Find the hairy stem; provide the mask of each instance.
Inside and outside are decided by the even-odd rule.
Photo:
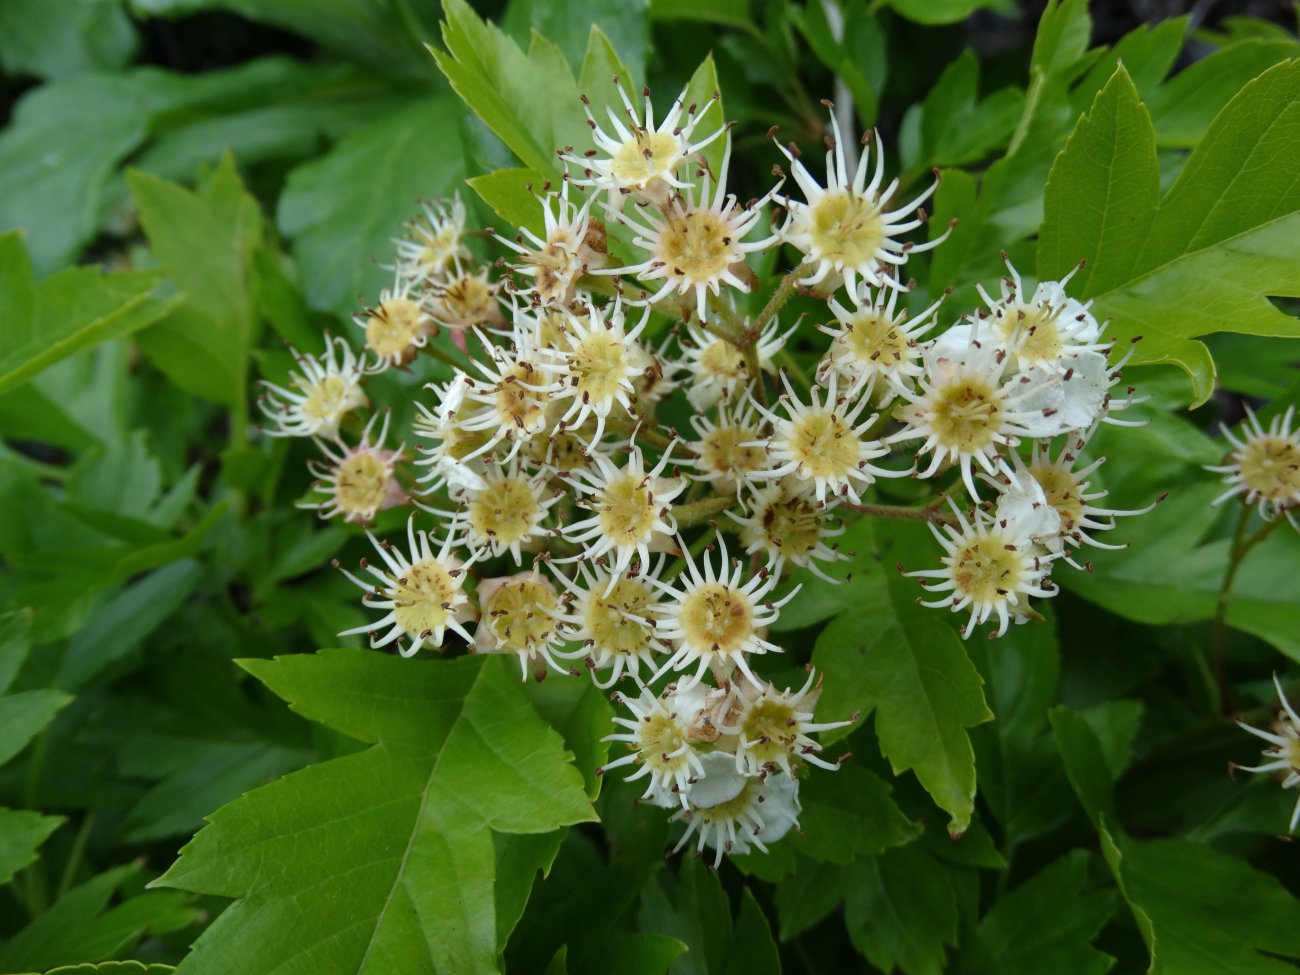
[[[1269,535],[1279,523],[1280,519],[1265,522],[1257,531],[1247,537],[1246,530],[1252,508],[1243,504],[1232,538],[1227,568],[1216,598],[1213,645],[1214,672],[1218,691],[1218,707],[1221,714],[1228,716],[1233,714],[1227,672],[1227,644],[1228,628],[1226,615],[1230,602],[1231,591],[1238,571],[1246,555]]]

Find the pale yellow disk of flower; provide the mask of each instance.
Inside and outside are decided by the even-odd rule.
[[[405,297],[392,297],[381,302],[365,319],[366,347],[380,358],[399,364],[412,354],[415,348],[422,344],[427,320],[419,304]]]

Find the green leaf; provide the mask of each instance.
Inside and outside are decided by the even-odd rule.
[[[844,765],[836,773],[809,777],[801,788],[800,832],[789,840],[795,849],[812,860],[846,864],[858,857],[879,854],[887,848],[906,844],[920,835],[921,825],[909,819],[890,797],[891,787],[876,775],[855,765]]]
[[[1009,6],[1005,0],[888,0],[889,6],[903,17],[918,23],[928,25],[939,25],[956,23],[965,19],[977,10],[992,7],[1007,13]]]
[[[72,889],[12,937],[0,950],[0,971],[41,971],[58,966],[104,960],[130,949],[147,933],[163,934],[180,930],[194,923],[200,915],[190,904],[191,898],[181,892],[153,891],[126,898],[109,908],[114,893],[137,881],[141,868],[135,863],[107,871]]]
[[[0,807],[0,885],[8,883],[16,873],[35,861],[38,849],[45,841],[66,819],[61,816],[47,816],[30,810],[14,810]]]
[[[1075,975],[1103,975],[1114,965],[1114,959],[1090,946],[1092,941],[1114,911],[1115,896],[1111,890],[1088,890],[1086,852],[1075,849],[997,901],[980,922],[976,934],[981,961],[965,971],[1003,975],[1039,975],[1044,972],[1069,972]]]
[[[94,268],[71,268],[58,272],[36,285],[21,234],[15,232],[0,236],[0,285],[4,286],[0,304],[5,323],[5,336],[0,348],[0,393],[12,389],[61,359],[101,342],[135,332],[159,320],[174,303],[153,298],[152,292],[158,281],[156,272],[124,272],[105,274]]]
[[[1103,291],[1126,279],[1122,258],[1140,249],[1149,232],[1159,194],[1159,175],[1152,123],[1124,66],[1120,65],[1079,122],[1052,168],[1044,198],[1044,222],[1038,243],[1039,276],[1060,278],[1084,258],[1088,260],[1072,280],[1070,289],[1084,295]]]
[[[46,78],[66,77],[96,70],[122,68],[130,61],[139,43],[130,20],[118,3],[101,0],[10,0],[0,7],[0,60],[10,75],[26,74]]]
[[[1093,298],[1096,315],[1112,320],[1111,333],[1121,339],[1143,336],[1135,351],[1134,362],[1168,362],[1181,366],[1192,380],[1194,402],[1203,402],[1212,391],[1213,365],[1206,348],[1195,337],[1218,331],[1300,336],[1300,322],[1271,305],[1268,295],[1300,296],[1300,186],[1271,161],[1300,149],[1300,60],[1273,67],[1247,86],[1222,110],[1167,195],[1157,203],[1154,191],[1157,172],[1150,126],[1121,74],[1099,95],[1092,114],[1082,120],[1049,176],[1039,254],[1039,276],[1058,277],[1077,259],[1086,258],[1091,269],[1076,293]]]
[[[452,194],[463,178],[461,147],[456,123],[457,107],[449,97],[438,97],[417,102],[351,134],[321,158],[292,170],[280,199],[276,218],[282,231],[291,238],[309,306],[348,317],[360,300],[375,301],[382,286],[391,286],[392,274],[378,265],[391,262],[393,250],[391,239],[400,235],[402,222],[415,215],[418,199]]]
[[[547,41],[538,46],[538,34],[527,55],[499,27],[481,20],[464,0],[444,0],[443,38],[447,52],[432,50],[435,61],[459,96],[515,154],[526,167],[541,173],[561,174],[555,150],[586,141],[585,122],[573,73],[562,58],[548,57]]]
[[[845,905],[845,921],[852,944],[877,968],[886,972],[900,969],[908,975],[940,975],[944,967],[946,945],[956,944],[958,917],[957,897],[951,870],[913,845],[887,851],[880,856],[860,860],[848,889]]]
[[[513,228],[526,228],[540,235],[544,233],[543,209],[537,198],[549,181],[549,177],[528,169],[512,168],[470,178],[466,182],[493,211],[509,225],[498,230],[505,235]]]
[[[1081,715],[1062,707],[1052,711],[1052,722],[1069,778],[1100,835],[1103,853],[1148,947],[1151,975],[1207,975],[1230,972],[1236,975],[1283,975],[1295,966],[1280,959],[1300,959],[1300,903],[1271,876],[1257,871],[1240,860],[1184,838],[1135,841],[1117,830],[1104,749]],[[1230,891],[1250,910],[1224,911],[1223,891]]]
[[[8,690],[29,654],[31,646],[31,614],[23,611],[12,611],[0,615],[0,696]]]
[[[977,162],[993,149],[1005,144],[1015,127],[1022,111],[1023,96],[1017,90],[1005,88],[978,102],[976,96],[979,89],[979,61],[969,49],[946,68],[917,110],[919,117],[919,144],[913,158],[908,160],[908,167],[919,172],[936,166],[945,167]]]
[[[829,717],[841,717],[844,704],[854,705],[864,713],[875,709],[875,727],[881,750],[896,774],[912,769],[938,805],[951,815],[950,832],[961,833],[970,821],[975,790],[974,756],[966,728],[991,719],[981,689],[981,681],[953,630],[935,613],[915,605],[915,584],[896,572],[872,566],[871,584],[861,586],[861,596],[820,633],[815,646],[812,662],[825,673],[827,690],[821,704]],[[936,559],[933,542],[922,526],[893,524],[874,529],[866,518],[859,522],[850,543],[860,552],[859,567],[872,565],[867,556],[871,550],[888,549],[895,558],[905,551],[920,559]]]
[[[1184,624],[1213,618],[1218,591],[1228,566],[1229,538],[1206,539],[1219,514],[1209,505],[1221,492],[1219,484],[1202,482],[1179,490],[1153,511],[1122,527],[1122,538],[1132,546],[1122,555],[1095,558],[1093,573],[1073,573],[1058,578],[1065,586],[1118,615],[1146,624]],[[1300,536],[1293,532],[1277,531],[1251,551],[1238,572],[1228,606],[1227,621],[1232,626],[1260,637],[1293,659],[1300,661],[1300,602],[1286,568],[1300,558]]]
[[[610,49],[622,53],[622,69],[609,72],[603,81],[617,73],[632,90],[636,90],[634,79],[645,77],[645,59],[649,39],[648,18],[649,0],[597,0],[579,5],[549,2],[545,0],[514,0],[507,7],[502,23],[504,28],[518,38],[527,38],[533,31],[557,42],[571,66],[583,63],[590,50],[590,41],[598,33]],[[594,97],[592,90],[582,87],[584,94]]]
[[[1071,102],[1080,113],[1091,104],[1094,98],[1112,77],[1119,66],[1124,67],[1142,99],[1149,103],[1159,92],[1163,81],[1172,67],[1183,45],[1189,19],[1185,16],[1167,19],[1154,24],[1142,24],[1127,34],[1091,68],[1086,76],[1071,93]]]
[[[98,228],[100,199],[105,184],[122,159],[147,136],[149,96],[129,78],[117,76],[86,76],[38,87],[18,101],[11,121],[0,134],[0,229],[20,228],[26,231],[33,262],[38,270],[45,273],[69,262]]]
[[[1003,850],[1014,850],[1019,844],[1059,825],[1069,814],[1069,786],[1062,773],[1058,753],[1048,731],[1048,710],[1056,701],[1060,667],[1055,617],[1050,608],[1044,605],[1044,623],[1013,627],[1004,637],[992,642],[971,641],[970,654],[986,681],[986,693],[997,720],[979,728],[973,736],[979,771],[981,796],[998,821],[1004,833]]]
[[[196,192],[140,172],[131,173],[129,182],[152,253],[175,286],[185,295],[182,305],[140,339],[143,350],[174,383],[192,393],[242,410],[246,399],[246,377],[249,352],[258,325],[251,282],[253,256],[261,241],[261,214],[256,202],[244,189],[229,154],[211,176]]]
[[[397,0],[130,0],[137,14],[156,16],[174,16],[192,13],[196,9],[226,9],[252,20],[265,22],[314,40],[327,49],[368,66],[373,72],[390,77],[427,80],[429,74],[420,43],[428,26],[419,21],[413,8]]]
[[[1251,39],[1233,44],[1191,64],[1167,82],[1150,93],[1149,106],[1155,121],[1158,145],[1163,148],[1193,148],[1199,143],[1218,114],[1241,89],[1267,68],[1300,55],[1300,44],[1293,39]]]
[[[89,963],[65,966],[50,970],[44,975],[168,975],[175,970],[173,966],[159,963],[148,964],[135,961],[110,961],[97,964]]]
[[[750,29],[753,25],[747,0],[651,0],[649,10],[652,18],[658,20],[685,20],[728,25],[742,29]]]
[[[683,860],[676,876],[665,870],[643,889],[639,921],[642,931],[674,938],[687,945],[687,952],[676,959],[669,970],[674,975],[705,975],[734,972],[738,975],[778,974],[780,969],[775,946],[766,920],[751,894],[743,900],[740,915],[733,922],[731,905],[716,874],[697,860],[689,858]]]
[[[357,651],[325,651],[318,654],[245,661],[243,665],[302,714],[371,745],[367,750],[306,769],[248,794],[217,812],[159,883],[238,899],[201,937],[179,971],[305,972],[471,972],[495,970],[498,950],[493,889],[495,861],[492,832],[539,833],[594,818],[579,773],[567,763],[559,738],[536,715],[500,657],[420,662]]]
[[[54,689],[36,689],[9,694],[0,699],[0,764],[4,764],[17,754],[53,720],[54,716],[72,700],[71,696]]]
[[[579,950],[575,950],[568,960],[568,972],[572,975],[609,975],[612,971],[624,975],[661,975],[669,969],[675,959],[687,950],[687,946],[676,939],[660,935],[640,933],[632,934],[619,934],[611,933],[585,942]]]

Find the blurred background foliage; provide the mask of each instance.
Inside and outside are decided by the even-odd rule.
[[[98,972],[146,972],[145,963],[176,964],[226,900],[147,887],[214,809],[280,774],[358,749],[356,741],[298,717],[230,661],[359,642],[333,635],[363,620],[353,587],[323,567],[359,535],[292,509],[307,486],[304,445],[251,439],[252,379],[288,369],[287,342],[311,350],[386,282],[391,239],[420,199],[459,191],[485,224],[497,218],[463,183],[466,177],[533,163],[464,107],[427,49],[448,50],[431,0],[2,0],[0,21],[0,465],[0,677],[0,972],[25,972],[130,957],[142,963]],[[1073,581],[1049,626],[1020,628],[996,646],[969,646],[996,721],[971,730],[981,789],[975,826],[956,844],[914,779],[895,780],[895,801],[925,833],[872,838],[833,795],[808,800],[823,840],[715,875],[690,861],[662,868],[663,825],[630,812],[623,790],[600,801],[605,828],[572,829],[504,953],[512,971],[658,971],[678,954],[674,971],[829,971],[870,963],[882,971],[1071,972],[1146,969],[1143,922],[1196,950],[1164,960],[1163,972],[1290,970],[1271,955],[1298,956],[1296,903],[1269,874],[1294,888],[1300,858],[1275,840],[1291,801],[1267,781],[1232,782],[1222,769],[1254,748],[1224,717],[1205,652],[1230,529],[1198,467],[1223,456],[1216,423],[1240,417],[1240,403],[1296,400],[1294,342],[1224,333],[1206,339],[1219,370],[1213,397],[1172,368],[1135,370],[1152,424],[1108,439],[1105,480],[1120,508],[1181,487],[1154,515],[1123,526],[1133,549]],[[1051,36],[1038,29],[1045,5],[1004,0],[847,0],[837,6],[732,0],[514,0],[461,5],[446,8],[477,32],[476,12],[518,43],[516,68],[563,76],[531,32],[550,38],[574,78],[581,75],[594,22],[635,77],[674,95],[710,53],[743,164],[732,167],[740,196],[758,195],[770,180],[769,127],[814,153],[824,136],[822,98],[851,96],[860,124],[877,126],[905,183],[945,169],[934,224],[962,218],[927,277],[963,303],[1000,274],[999,247],[1032,268],[1049,169],[1075,124],[1122,60],[1153,121],[1161,190],[1169,187],[1221,108],[1252,78],[1299,53],[1293,8],[1283,3],[1092,2],[1049,7]],[[1235,706],[1263,723],[1280,652],[1300,662],[1297,545],[1280,533],[1250,557],[1230,617]],[[796,621],[818,664],[834,672],[864,595],[850,585]],[[1127,837],[1098,827],[1119,887],[1103,880],[1095,810],[1112,802]],[[868,726],[850,739],[857,765],[890,776]],[[1237,884],[1255,893],[1224,901],[1241,919],[1220,944],[1217,901]],[[465,49],[490,59],[511,47],[475,33]],[[532,95],[562,116],[577,109],[543,86]],[[472,101],[476,82],[462,52],[459,92]],[[865,527],[860,551],[886,551]],[[1132,838],[1179,836],[1160,848]]]

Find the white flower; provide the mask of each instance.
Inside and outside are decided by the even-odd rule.
[[[746,854],[752,846],[769,853],[767,844],[778,840],[797,824],[800,811],[798,779],[783,774],[747,777],[738,772],[731,756],[724,752],[712,752],[699,757],[703,768],[699,781],[687,795],[687,808],[676,813],[672,819],[687,821],[687,830],[673,849],[678,852],[694,835],[698,836],[697,852],[708,846],[715,850],[714,868],[720,864],[723,854]],[[694,791],[711,779],[718,783],[718,790],[723,794],[736,790],[730,798],[703,805],[695,801]]]
[[[1282,707],[1276,718],[1271,732],[1258,729],[1238,720],[1238,725],[1245,730],[1269,742],[1272,747],[1266,748],[1262,754],[1270,760],[1259,766],[1251,767],[1232,765],[1244,771],[1263,773],[1275,773],[1281,777],[1282,788],[1291,788],[1300,785],[1300,717],[1293,708],[1286,697],[1279,680],[1275,673],[1274,682]],[[1294,832],[1300,820],[1300,800],[1298,800],[1289,824],[1288,832]]]
[[[421,203],[421,216],[407,224],[408,234],[394,241],[397,253],[396,271],[400,280],[412,283],[426,284],[438,279],[459,260],[468,260],[470,255],[464,244],[466,216],[465,207],[458,197]]]
[[[643,798],[667,808],[680,804],[686,807],[686,795],[695,777],[703,774],[704,768],[688,737],[691,723],[698,709],[703,705],[706,689],[700,686],[686,693],[678,693],[672,684],[660,698],[638,681],[641,692],[635,699],[619,691],[613,696],[632,713],[631,719],[615,715],[613,722],[627,730],[607,736],[602,741],[624,742],[632,753],[609,762],[596,770],[598,776],[611,769],[633,764],[640,766],[626,781],[650,777]]]
[[[365,331],[365,345],[382,365],[402,366],[413,360],[418,350],[426,345],[434,323],[419,301],[413,290],[414,283],[399,276],[392,287],[381,291],[379,305],[354,316],[354,322]]]
[[[541,681],[547,665],[561,673],[576,673],[563,668],[552,655],[563,639],[557,619],[561,611],[559,596],[549,581],[538,571],[526,571],[509,577],[481,580],[477,590],[480,606],[480,619],[473,646],[475,653],[515,653],[519,659],[523,680],[531,675]]]
[[[864,141],[864,151],[851,178],[838,124],[833,111],[831,117],[834,145],[827,153],[826,187],[822,187],[788,148],[776,144],[790,162],[792,175],[804,194],[806,203],[787,197],[777,198],[789,210],[789,218],[780,236],[803,253],[813,270],[798,283],[805,285],[817,284],[833,273],[842,275],[850,294],[856,291],[859,278],[871,286],[905,290],[896,273],[911,253],[931,249],[946,239],[947,234],[923,244],[901,243],[897,237],[922,225],[922,220],[912,215],[935,190],[938,181],[903,206],[895,205],[892,198],[898,186],[897,178],[882,190],[884,178],[884,154],[878,138]],[[877,166],[868,184],[869,142],[874,142]]]
[[[910,471],[893,471],[875,466],[871,461],[886,456],[890,450],[881,441],[866,436],[879,417],[874,413],[860,423],[859,418],[870,403],[869,397],[859,397],[854,405],[837,391],[838,377],[832,373],[823,405],[817,386],[809,390],[811,404],[805,405],[797,398],[787,376],[782,376],[786,391],[780,402],[789,418],[781,417],[756,404],[756,409],[774,428],[770,438],[756,443],[767,448],[770,468],[751,476],[774,479],[788,477],[810,484],[818,502],[841,497],[860,504],[860,489],[869,486],[879,477],[904,477]]]
[[[622,470],[602,454],[593,454],[591,467],[575,470],[564,480],[585,497],[577,503],[593,511],[592,515],[562,529],[563,538],[582,547],[582,553],[576,559],[555,561],[595,560],[612,554],[610,573],[615,577],[625,572],[635,556],[644,565],[649,565],[651,548],[661,551],[669,549],[676,526],[669,503],[687,487],[682,480],[661,477],[670,462],[671,445],[653,468],[647,471],[640,447],[632,444]]]
[[[614,106],[605,106],[613,134],[608,133],[595,118],[584,95],[583,102],[596,147],[581,156],[573,155],[571,150],[560,158],[581,167],[584,177],[572,180],[576,185],[597,187],[615,193],[634,193],[653,202],[663,202],[675,189],[684,189],[689,185],[676,177],[679,169],[696,159],[701,151],[727,131],[724,125],[703,138],[692,141],[695,129],[717,99],[717,93],[700,109],[696,104],[685,105],[686,90],[677,98],[669,112],[656,127],[649,88],[644,89],[645,104],[644,117],[637,112],[623,87],[619,84],[627,125],[619,118]]]
[[[1240,496],[1246,505],[1258,504],[1260,515],[1269,521],[1281,513],[1297,526],[1295,511],[1300,505],[1300,432],[1292,431],[1291,427],[1296,407],[1291,406],[1282,414],[1273,417],[1267,428],[1263,427],[1253,411],[1246,405],[1247,417],[1242,434],[1238,436],[1225,428],[1223,434],[1233,448],[1225,465],[1206,467],[1210,471],[1226,475],[1223,480],[1229,488],[1213,502],[1216,506],[1232,497]]]
[[[432,319],[455,334],[477,328],[491,328],[505,324],[499,301],[500,284],[489,280],[488,269],[465,270],[457,260],[450,271],[431,287],[424,300],[424,306]]]
[[[1028,466],[1016,456],[1017,471],[1011,482],[1025,492],[1037,488],[1048,509],[1040,513],[1043,531],[1029,532],[1030,536],[1053,553],[1063,553],[1063,561],[1076,568],[1083,568],[1064,547],[1086,545],[1101,549],[1118,550],[1127,546],[1102,543],[1092,536],[1095,532],[1113,530],[1116,517],[1139,515],[1149,512],[1164,496],[1144,508],[1132,510],[1106,509],[1093,504],[1107,496],[1106,490],[1091,490],[1088,478],[1105,460],[1101,457],[1076,471],[1072,468],[1085,441],[1081,438],[1063,446],[1054,461],[1047,448],[1035,442]],[[1007,489],[999,500],[997,510],[999,519],[1008,516],[1014,517],[1018,503],[1023,509],[1023,503],[1015,501],[1016,492]],[[1006,501],[1010,508],[1004,508],[1004,500],[1010,496],[1014,500]],[[1051,516],[1055,516],[1055,528],[1050,528]]]
[[[404,503],[406,496],[395,476],[395,466],[403,457],[404,445],[392,451],[384,449],[382,445],[388,434],[390,414],[385,410],[379,434],[372,443],[371,434],[380,414],[372,415],[357,446],[348,447],[339,442],[332,445],[317,438],[315,442],[328,462],[308,461],[308,468],[317,479],[312,491],[325,496],[320,500],[299,502],[298,507],[317,510],[323,519],[342,514],[345,521],[364,524],[372,521],[378,511]]]
[[[517,566],[521,564],[522,547],[534,538],[545,538],[547,531],[543,526],[547,513],[560,500],[561,495],[552,493],[548,498],[544,478],[527,476],[520,472],[516,457],[508,466],[488,470],[483,477],[481,486],[463,490],[467,531],[466,542],[472,552],[495,555],[508,551]]]
[[[544,236],[539,236],[524,226],[519,229],[519,236],[513,241],[498,234],[495,238],[521,256],[514,269],[533,280],[531,292],[542,305],[567,302],[573,299],[577,281],[587,271],[603,262],[603,256],[589,246],[590,212],[594,197],[588,197],[580,206],[570,202],[568,195],[570,181],[565,179],[560,193],[538,198],[543,207],[544,221]]]
[[[683,686],[689,687],[699,683],[711,665],[724,675],[737,668],[754,684],[760,683],[744,658],[748,655],[782,651],[761,634],[779,617],[779,609],[797,593],[798,586],[778,602],[769,598],[779,578],[766,570],[744,581],[744,570],[738,560],[730,560],[723,535],[717,535],[717,543],[720,553],[716,571],[707,550],[702,557],[703,570],[683,544],[686,568],[671,585],[655,581],[669,599],[657,608],[661,622],[657,630],[661,639],[674,642],[676,650],[661,667],[656,677],[673,670],[687,670],[697,663],[696,670]]]
[[[1081,352],[1101,353],[1103,364],[1111,343],[1102,341],[1103,328],[1089,310],[1091,303],[1081,303],[1065,294],[1065,286],[1078,270],[1074,269],[1061,280],[1040,282],[1027,298],[1021,277],[1004,253],[1003,258],[1010,276],[1000,281],[1000,295],[996,300],[978,283],[977,289],[988,308],[992,335],[1009,354],[1008,364],[1013,370],[1036,369],[1063,372],[1075,365],[1071,357]]]
[[[474,362],[487,381],[473,381],[465,386],[464,397],[469,404],[481,404],[485,409],[474,411],[459,420],[461,428],[464,432],[485,435],[484,444],[461,459],[468,460],[487,452],[504,442],[511,444],[504,461],[513,457],[522,444],[549,431],[551,425],[547,411],[561,387],[541,357],[525,349],[510,351],[492,345],[480,334],[480,340],[491,356],[491,364]]]
[[[572,580],[556,571],[557,578],[573,597],[571,607],[558,617],[566,626],[566,638],[582,642],[579,648],[559,655],[569,658],[585,657],[597,687],[608,688],[626,673],[638,679],[642,663],[653,671],[656,655],[667,653],[667,648],[656,634],[654,612],[660,594],[650,583],[663,570],[663,557],[650,569],[638,565],[622,575],[612,578],[602,570],[591,571],[585,563],[579,563],[578,577]],[[604,682],[597,674],[608,670],[607,678]]]
[[[607,309],[587,302],[576,315],[567,309],[562,311],[568,322],[563,343],[553,350],[560,362],[553,371],[561,384],[556,396],[572,398],[560,421],[563,426],[578,428],[594,417],[596,427],[589,442],[594,443],[603,437],[605,419],[619,406],[627,416],[632,414],[635,383],[644,369],[644,359],[638,355],[637,340],[648,322],[650,313],[648,308],[640,321],[631,331],[625,331],[625,317],[620,302]]]
[[[339,634],[369,633],[371,647],[383,647],[395,642],[402,656],[412,656],[425,644],[440,651],[447,630],[453,631],[468,642],[471,638],[460,623],[474,617],[473,608],[463,590],[466,569],[475,559],[462,560],[451,553],[455,545],[456,524],[450,524],[448,534],[440,544],[433,541],[429,533],[415,530],[413,515],[407,527],[408,550],[405,554],[366,532],[384,564],[381,568],[362,560],[361,568],[372,576],[376,582],[368,582],[341,568],[347,578],[367,592],[361,602],[368,608],[387,609],[388,613],[378,620]]]
[[[700,414],[693,414],[689,421],[700,439],[689,444],[696,459],[682,462],[695,470],[700,479],[711,482],[717,491],[738,493],[751,474],[762,469],[766,460],[764,448],[758,444],[761,435],[758,421],[750,404],[734,412],[724,399],[719,405],[717,421]]]
[[[738,706],[730,723],[724,723],[720,730],[725,734],[737,736],[736,767],[745,776],[755,776],[779,769],[793,776],[797,763],[804,761],[828,770],[838,770],[840,762],[830,763],[819,757],[821,746],[809,734],[850,726],[853,720],[822,723],[814,723],[814,710],[821,691],[821,683],[810,669],[807,681],[797,693],[789,689],[780,691],[770,682],[754,689],[737,684]]]
[[[689,323],[686,330],[690,340],[681,344],[682,363],[689,372],[691,379],[686,396],[695,410],[704,411],[720,401],[732,399],[745,390],[756,377],[750,377],[743,353],[731,342],[715,336]],[[774,372],[773,360],[797,325],[784,334],[778,334],[778,321],[774,318],[761,329],[755,344],[755,352],[761,372]]]
[[[490,436],[477,425],[473,431],[465,428],[464,421],[484,412],[485,408],[478,404],[466,404],[466,395],[473,381],[463,373],[458,372],[445,386],[429,383],[425,388],[433,391],[439,403],[433,411],[417,400],[415,404],[418,413],[411,426],[417,436],[434,441],[434,446],[419,448],[420,458],[415,463],[430,469],[417,480],[427,485],[426,490],[433,491],[445,484],[453,490],[478,490],[485,486],[483,464],[476,459],[490,443]]]
[[[997,637],[1003,635],[1012,619],[1023,623],[1027,618],[1028,597],[1050,598],[1057,590],[1048,578],[1052,556],[1016,530],[1017,526],[1008,522],[1005,526],[980,509],[975,510],[973,520],[969,520],[953,505],[959,525],[944,525],[942,530],[930,523],[931,531],[944,549],[941,569],[906,572],[906,576],[919,578],[927,591],[946,594],[934,601],[921,601],[921,605],[938,608],[950,607],[953,612],[970,611],[968,622],[960,629],[964,638],[968,638],[976,625],[983,623],[995,614],[998,619]]]
[[[1002,456],[1003,449],[1014,447],[1022,436],[1035,436],[1033,424],[1042,420],[1042,408],[1028,409],[1021,404],[1035,389],[1027,382],[1002,382],[1003,364],[1006,353],[993,344],[982,342],[977,328],[971,331],[959,355],[952,355],[951,346],[937,345],[922,350],[926,370],[916,391],[898,390],[906,403],[894,412],[905,428],[885,439],[887,444],[922,438],[920,453],[931,453],[930,465],[917,476],[927,478],[934,476],[946,463],[960,464],[963,481],[973,498],[978,498],[971,464],[976,463],[991,475],[1008,469]]]
[[[707,295],[720,296],[723,284],[745,293],[752,289],[740,270],[747,255],[763,251],[777,241],[775,235],[746,243],[744,239],[761,221],[763,208],[774,191],[742,208],[733,194],[727,195],[726,184],[731,149],[729,144],[718,177],[705,170],[697,197],[694,186],[671,197],[660,212],[641,206],[640,221],[625,212],[619,217],[634,233],[633,244],[647,252],[647,259],[637,264],[600,271],[604,274],[635,275],[643,282],[664,281],[645,301],[651,304],[673,293],[684,295],[694,290],[697,317],[708,322]]]
[[[275,426],[264,431],[270,436],[315,437],[334,438],[338,436],[339,423],[347,413],[369,405],[362,387],[363,378],[370,372],[365,355],[357,357],[345,340],[327,335],[325,352],[319,358],[302,355],[291,349],[301,371],[289,374],[289,388],[266,382],[261,383],[268,392],[259,402],[259,407]]]
[[[833,298],[827,303],[837,319],[837,326],[819,325],[819,330],[832,337],[832,342],[818,368],[818,381],[825,385],[832,370],[842,377],[847,395],[868,395],[875,391],[882,404],[894,398],[896,389],[911,389],[915,380],[923,372],[916,341],[935,324],[935,315],[943,300],[934,303],[910,320],[907,309],[895,310],[899,292],[891,288],[878,288],[872,302],[863,301],[861,294],[853,293],[853,309],[846,308]],[[875,383],[878,378],[886,383],[884,390],[876,391]]]
[[[740,538],[747,554],[762,555],[774,574],[780,575],[787,562],[809,570],[817,577],[832,585],[840,581],[826,575],[816,563],[844,560],[849,558],[827,541],[844,534],[844,527],[832,521],[828,506],[817,502],[803,486],[788,478],[773,483],[755,491],[750,499],[750,513],[743,517],[732,512],[726,513],[740,526]]]

